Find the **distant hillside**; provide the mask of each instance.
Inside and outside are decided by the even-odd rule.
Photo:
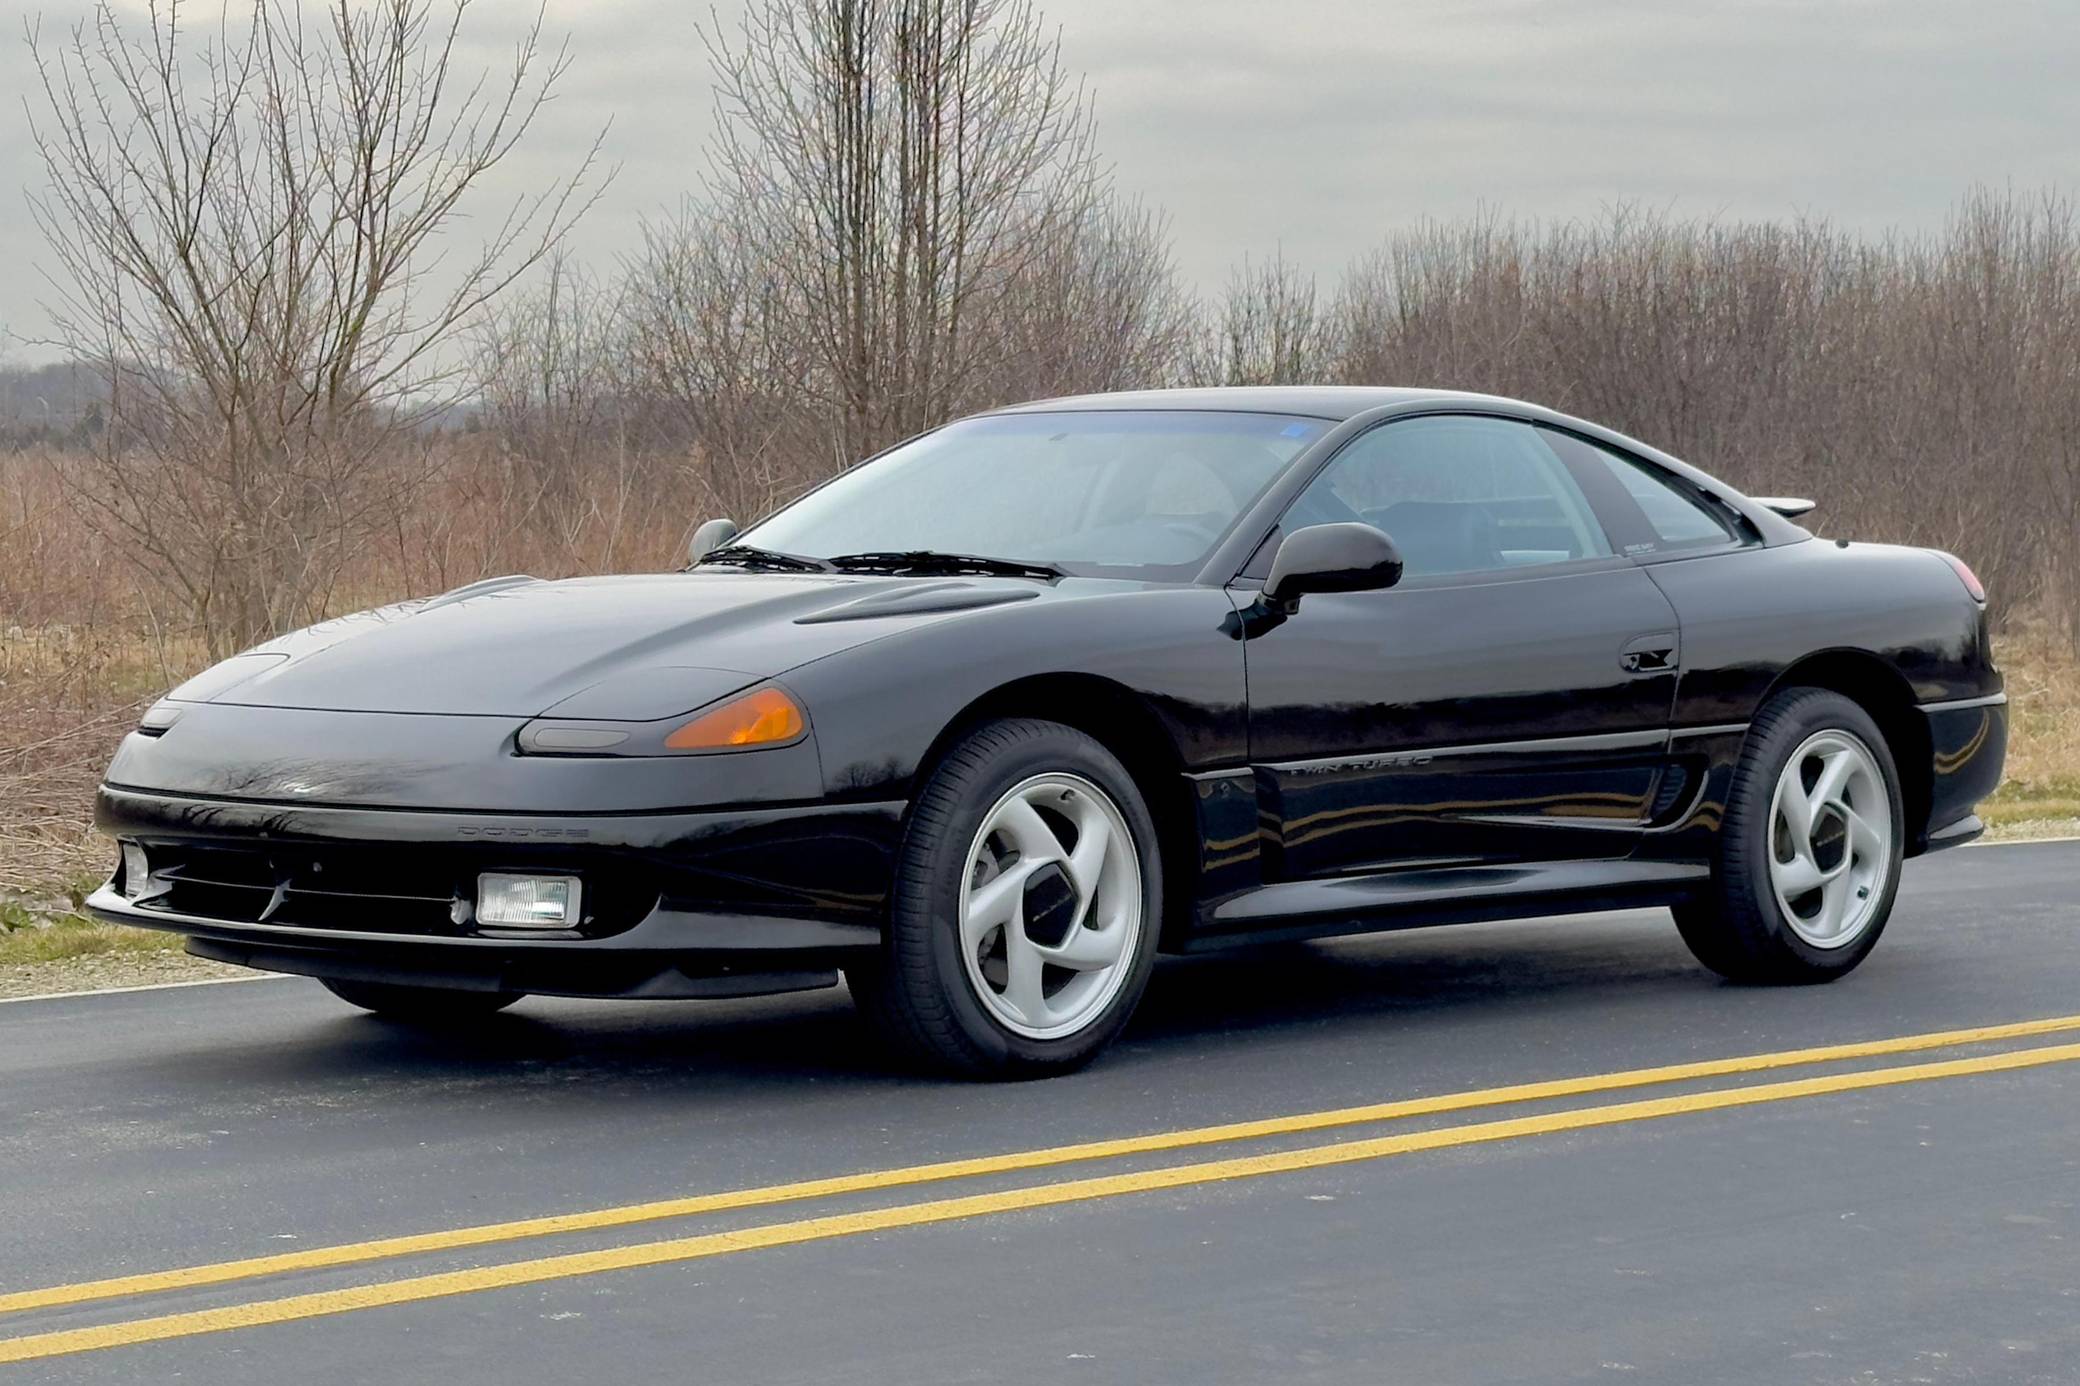
[[[108,394],[98,372],[71,361],[32,366],[0,366],[0,451],[16,451],[39,444],[78,445],[100,432]],[[478,427],[481,406],[472,398],[434,409],[417,426],[430,433],[462,432]]]
[[[17,449],[41,442],[61,442],[79,440],[98,429],[107,394],[97,374],[74,363],[62,362],[30,367],[0,366],[0,448]]]

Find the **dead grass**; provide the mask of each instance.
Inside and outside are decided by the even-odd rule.
[[[97,955],[141,955],[182,952],[184,940],[177,934],[102,923],[69,913],[48,921],[0,932],[0,968],[38,965]]]
[[[58,624],[39,628],[0,628],[0,891],[53,893],[56,887],[101,870],[108,858],[107,846],[92,835],[89,814],[94,787],[112,749],[149,701],[207,661],[197,642],[153,639],[119,627]]]
[[[2047,624],[2026,623],[1997,645],[2010,699],[2011,730],[2004,784],[1980,811],[1989,824],[2005,828],[2033,822],[2080,819],[2080,662]]]
[[[94,882],[82,881],[58,896],[0,898],[0,998],[40,995],[245,975],[247,971],[187,955],[182,937],[169,932],[133,928],[96,921],[77,912],[79,899]]]
[[[0,999],[50,995],[216,979],[250,979],[260,974],[191,956],[173,948],[149,950],[117,949],[79,953],[50,960],[15,964],[0,962]]]

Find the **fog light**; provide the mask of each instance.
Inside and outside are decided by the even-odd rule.
[[[580,920],[580,882],[574,877],[486,873],[479,876],[476,919],[481,926],[558,929],[575,927]]]
[[[120,844],[123,873],[122,895],[127,901],[137,901],[145,895],[149,886],[150,872],[146,854],[142,846],[134,842],[125,841]]]

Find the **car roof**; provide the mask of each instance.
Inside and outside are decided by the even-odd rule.
[[[990,412],[1013,413],[1108,409],[1230,411],[1290,414],[1340,421],[1379,407],[1418,405],[1426,403],[1476,404],[1518,411],[1544,412],[1524,402],[1497,396],[1435,388],[1352,386],[1254,386],[1162,389],[1067,396],[1025,403]]]
[[[984,412],[996,415],[1076,411],[1127,410],[1232,411],[1312,417],[1341,424],[1369,411],[1392,408],[1420,412],[1434,406],[1469,408],[1570,429],[1660,466],[1706,489],[1746,516],[1767,543],[1778,544],[1810,538],[1809,532],[1693,465],[1611,429],[1529,402],[1502,396],[1437,388],[1360,386],[1294,385],[1160,389],[1091,394],[1045,399]]]

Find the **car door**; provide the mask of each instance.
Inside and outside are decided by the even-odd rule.
[[[1390,590],[1306,596],[1289,618],[1246,642],[1250,740],[1270,879],[1297,879],[1413,867],[1626,856],[1637,844],[1661,790],[1679,653],[1676,614],[1653,581],[1615,548],[1570,467],[1528,422],[1480,415],[1432,415],[1388,421],[1350,441],[1285,512],[1280,533],[1308,524],[1360,519],[1393,537],[1406,562],[1404,578]],[[1269,541],[1247,573],[1268,567]]]

